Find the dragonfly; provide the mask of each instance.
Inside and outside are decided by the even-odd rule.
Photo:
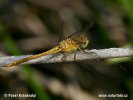
[[[85,49],[88,45],[89,44],[89,40],[86,35],[85,33],[93,26],[93,22],[90,22],[82,31],[82,29],[77,32],[75,32],[60,42],[59,41],[58,45],[45,52],[38,54],[34,55],[24,58],[14,61],[5,65],[5,67],[10,67],[18,65],[31,60],[39,58],[43,56],[45,56],[51,54],[55,54],[60,52],[63,53],[69,53],[74,52]]]

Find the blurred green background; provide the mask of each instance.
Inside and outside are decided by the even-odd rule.
[[[31,54],[35,54],[43,52],[49,49],[58,44],[58,40],[62,33],[67,37],[72,33],[81,29],[85,27],[90,21],[94,21],[94,25],[91,30],[87,32],[90,42],[88,49],[100,49],[118,47],[132,47],[133,43],[133,11],[132,0],[37,0],[0,0],[0,56]],[[66,63],[39,64],[20,66],[9,68],[0,68],[0,100],[100,100],[133,100],[133,62],[131,57],[123,57],[125,58],[113,59],[101,59],[100,62],[96,61],[96,60]],[[18,98],[20,97],[13,98],[9,97],[9,98],[4,97],[4,95],[9,93],[14,94],[36,94],[36,98]],[[129,96],[127,97],[103,98],[99,98],[99,94],[124,94]]]

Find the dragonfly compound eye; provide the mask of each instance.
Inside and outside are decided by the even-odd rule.
[[[79,42],[80,48],[86,48],[89,42],[89,40],[85,37],[81,37]]]

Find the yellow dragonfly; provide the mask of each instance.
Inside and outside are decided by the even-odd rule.
[[[84,28],[84,29],[74,33],[65,39],[58,43],[58,45],[47,51],[42,53],[31,56],[30,57],[24,58],[17,60],[5,65],[5,67],[11,67],[16,65],[21,64],[28,61],[39,58],[43,56],[45,56],[51,54],[55,54],[60,52],[65,53],[75,52],[76,51],[81,50],[87,47],[89,43],[89,41],[86,35],[84,34],[86,33],[88,29],[90,29],[93,24],[93,22],[91,22],[88,26]]]

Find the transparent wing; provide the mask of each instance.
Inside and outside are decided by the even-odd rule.
[[[69,36],[66,38],[71,38],[71,39],[75,38],[75,36],[83,34],[87,34],[85,33],[90,29],[91,29],[94,24],[94,21],[91,21],[91,22],[87,24],[84,28],[79,30],[79,31],[73,33]]]
[[[65,39],[64,30],[64,24],[63,20],[60,20],[60,25],[59,38],[58,43],[63,40]]]

